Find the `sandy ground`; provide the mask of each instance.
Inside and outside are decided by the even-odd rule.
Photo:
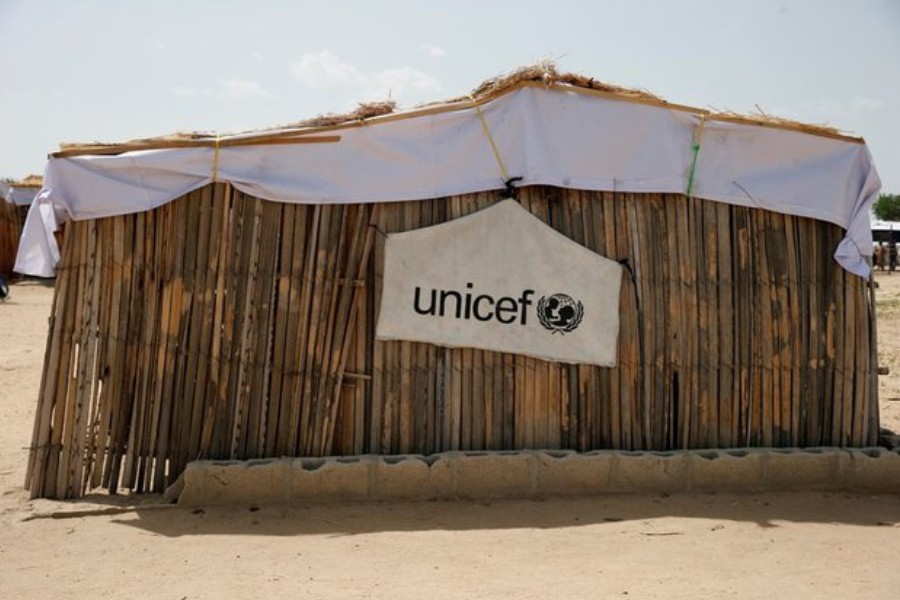
[[[538,501],[397,503],[190,510],[160,505],[159,497],[111,498],[97,494],[75,504],[30,500],[22,488],[53,288],[30,282],[14,286],[11,300],[0,305],[0,599],[129,598],[179,600],[241,598],[609,598],[897,598],[900,593],[900,497],[812,493],[752,495],[625,496]],[[900,273],[878,276],[880,363],[892,371],[881,378],[882,424],[900,432]]]
[[[879,377],[880,414],[882,426],[900,435],[900,271],[889,273],[876,271],[876,282],[880,285],[876,290],[876,307],[878,318],[877,326],[879,366],[888,368],[890,373]]]

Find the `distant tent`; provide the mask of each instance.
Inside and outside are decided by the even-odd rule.
[[[879,243],[884,242],[895,243],[900,243],[900,222],[896,221],[873,220],[872,225],[872,233],[873,241]]]
[[[42,185],[42,180],[40,176],[32,175],[23,180],[0,182],[0,274],[9,277],[13,274],[14,265],[21,235],[29,208]]]

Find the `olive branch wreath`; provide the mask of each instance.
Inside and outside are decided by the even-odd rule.
[[[576,329],[580,324],[584,315],[584,309],[581,301],[576,301],[575,308],[575,314],[570,322],[566,325],[562,327],[555,326],[545,317],[546,297],[542,296],[537,304],[537,309],[538,317],[541,323],[546,329],[550,330],[552,334],[559,332],[563,335]]]

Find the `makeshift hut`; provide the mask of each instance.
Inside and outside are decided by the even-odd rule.
[[[362,107],[359,113],[238,135],[193,134],[115,144],[65,147],[49,159],[40,202],[71,218],[58,267],[42,230],[20,255],[20,269],[59,273],[26,482],[35,497],[76,497],[95,487],[159,492],[196,459],[415,453],[430,454],[453,450],[566,449],[662,449],[871,445],[878,434],[874,309],[868,278],[872,244],[868,210],[880,186],[864,141],[829,129],[770,119],[711,113],[538,66],[484,84],[467,97],[395,114],[390,106]]]
[[[12,276],[20,237],[28,210],[35,196],[42,186],[42,180],[40,176],[33,175],[19,181],[0,182],[0,274],[8,277]]]

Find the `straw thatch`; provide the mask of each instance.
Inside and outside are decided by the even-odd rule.
[[[878,430],[872,305],[864,280],[846,272],[830,257],[842,230],[825,222],[674,195],[588,192],[537,186],[520,189],[521,205],[562,233],[604,256],[626,260],[634,275],[622,285],[618,367],[606,368],[553,363],[516,355],[373,339],[380,295],[385,232],[404,231],[454,219],[496,202],[499,192],[403,203],[310,206],[265,202],[216,183],[150,212],[72,223],[63,248],[28,471],[32,496],[76,497],[95,487],[161,492],[194,459],[441,452],[446,450],[559,449],[656,449],[765,446],[863,446],[875,443]]]
[[[467,109],[476,104],[482,104],[524,86],[562,87],[580,92],[598,94],[624,101],[648,103],[672,109],[705,115],[707,119],[743,123],[801,131],[805,133],[862,142],[861,138],[849,136],[830,126],[803,123],[762,113],[745,115],[729,111],[718,112],[672,103],[646,91],[618,86],[574,73],[559,72],[552,62],[543,62],[536,65],[518,69],[509,74],[489,79],[481,84],[470,94],[439,102],[426,104],[405,112],[397,113],[395,101],[361,103],[356,110],[345,114],[329,114],[271,129],[225,134],[210,132],[182,132],[160,137],[138,139],[122,143],[94,143],[88,144],[62,143],[60,151],[53,155],[59,157],[93,154],[118,154],[129,151],[161,148],[226,146],[253,143],[269,143],[276,139],[291,140],[301,144],[305,136],[347,127],[353,127],[386,118],[411,118],[425,113]]]

